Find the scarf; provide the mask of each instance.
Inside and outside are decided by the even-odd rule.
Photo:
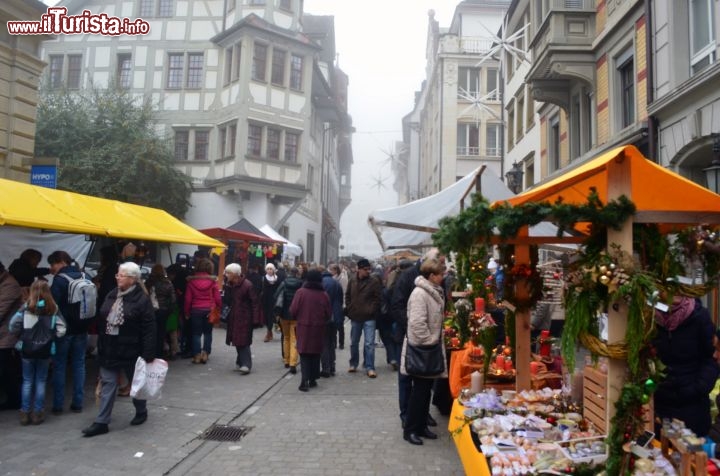
[[[656,310],[655,313],[655,319],[657,323],[668,331],[671,332],[678,328],[693,312],[695,308],[695,299],[690,297],[681,297],[680,301],[672,304],[670,309],[667,313]]]
[[[271,275],[266,274],[265,277],[265,278],[270,284],[274,284],[277,280],[278,277],[277,274]]]
[[[117,297],[111,308],[107,318],[106,327],[106,335],[118,335],[119,331],[119,328],[124,322],[123,296],[128,294],[135,289],[136,285],[133,285],[123,292],[118,288]]]

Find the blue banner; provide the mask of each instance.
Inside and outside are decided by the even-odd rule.
[[[31,171],[30,184],[50,188],[57,188],[57,167],[54,165],[31,165]]]

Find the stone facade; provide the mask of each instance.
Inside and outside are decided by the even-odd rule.
[[[33,162],[36,115],[39,82],[45,64],[40,58],[39,50],[42,41],[50,38],[45,35],[10,35],[5,25],[7,21],[26,20],[39,20],[47,7],[41,2],[34,0],[7,0],[0,4],[0,77],[0,177],[29,183],[30,166]]]

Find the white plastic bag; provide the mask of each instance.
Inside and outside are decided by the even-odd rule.
[[[164,359],[156,358],[148,364],[142,357],[138,357],[135,367],[130,395],[133,398],[141,400],[155,400],[160,398],[162,389],[168,369],[168,364]]]

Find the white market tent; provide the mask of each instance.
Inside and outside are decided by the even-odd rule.
[[[371,213],[368,218],[369,225],[376,235],[383,250],[403,248],[417,248],[431,243],[431,236],[438,228],[438,222],[442,218],[459,214],[461,201],[466,196],[465,203],[470,206],[469,189],[475,188],[476,176],[480,176],[480,193],[491,202],[499,200],[505,200],[515,196],[494,173],[483,173],[484,168],[478,168],[450,186],[430,196],[395,207],[376,210]]]
[[[289,257],[297,257],[301,255],[303,251],[301,247],[293,243],[289,240],[281,235],[277,232],[269,225],[265,224],[259,228],[263,233],[274,240],[279,241],[283,243],[283,255],[287,255]]]

